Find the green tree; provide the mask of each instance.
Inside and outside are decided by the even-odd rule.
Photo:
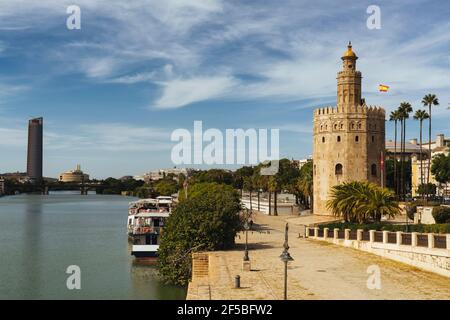
[[[178,183],[174,180],[171,178],[165,178],[167,179],[162,179],[158,181],[154,184],[154,190],[161,196],[169,196],[178,192]]]
[[[370,219],[374,221],[381,221],[381,217],[385,215],[392,217],[401,212],[397,202],[394,201],[393,193],[389,190],[368,182],[364,182],[353,181],[331,187],[331,198],[327,202],[327,206],[335,216],[341,217],[347,222],[354,222],[363,223]]]
[[[431,195],[432,195],[436,194],[436,185],[432,183],[427,183],[429,184],[420,184],[418,187],[417,192],[422,195],[426,195],[428,198],[430,194]]]
[[[441,154],[436,155],[433,159],[432,165],[431,167],[431,171],[434,176],[436,181],[440,184],[445,184],[446,187],[447,185],[450,180],[450,152],[446,155],[441,153]]]
[[[199,183],[191,186],[187,199],[182,199],[168,218],[161,236],[161,242],[159,250],[159,271],[162,277],[166,282],[186,286],[191,275],[191,253],[198,251],[222,250],[231,248],[234,244],[235,236],[242,226],[239,214],[241,207],[239,195],[231,186],[214,183]]]
[[[424,184],[423,179],[423,162],[422,143],[422,137],[423,121],[429,118],[429,117],[428,113],[424,110],[419,110],[421,109],[417,110],[413,117],[415,120],[419,120],[420,126],[420,165],[421,163],[420,170],[421,184]],[[423,198],[423,193],[422,196]]]
[[[233,174],[233,186],[237,189],[239,189],[241,193],[241,198],[242,196],[244,184],[244,178],[252,176],[254,172],[254,168],[250,166],[245,166],[236,170]]]
[[[429,124],[429,130],[428,151],[428,163],[427,178],[426,183],[429,183],[431,164],[430,165],[431,157],[431,140],[432,120],[432,106],[436,106],[440,104],[439,103],[438,99],[435,94],[428,94],[423,97],[422,102],[423,106],[428,106]]]
[[[304,164],[300,170],[300,174],[298,178],[297,179],[297,188],[303,197],[305,201],[306,206],[311,208],[312,210],[313,196],[313,162],[311,161]]]

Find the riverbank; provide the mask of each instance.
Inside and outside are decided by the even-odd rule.
[[[238,235],[236,249],[229,251],[217,251],[209,254],[208,274],[202,277],[194,278],[189,286],[187,299],[283,299],[283,285],[284,267],[279,257],[283,249],[285,220],[289,221],[289,251],[294,260],[288,264],[288,299],[322,299],[450,299],[450,279],[367,253],[301,237],[304,231],[304,224],[314,223],[315,217],[280,217],[256,215],[254,219],[256,229],[248,234],[251,271],[242,271],[242,260],[244,252],[245,235],[242,233]],[[367,285],[368,275],[367,271],[370,266],[378,266],[381,274],[381,289],[369,289]],[[241,289],[234,289],[234,282],[236,274],[241,276]]]

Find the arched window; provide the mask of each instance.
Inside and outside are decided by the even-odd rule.
[[[375,141],[375,137],[372,135],[371,139],[373,143]]]
[[[351,123],[351,129],[354,129],[355,128],[355,124],[353,123]]]
[[[371,175],[373,176],[377,176],[377,168],[376,164],[372,164],[371,167]]]
[[[322,137],[322,143],[326,142],[325,141],[325,137]]]
[[[344,126],[341,122],[340,127],[340,129],[343,129],[343,125]]]
[[[355,136],[355,142],[358,142],[359,140],[359,136],[357,136],[359,135]]]
[[[334,129],[337,130],[338,126],[337,124],[334,124]]]
[[[337,136],[337,142],[340,142],[341,141],[341,137],[339,136]]]
[[[361,123],[358,123],[358,129],[361,129],[362,126]]]
[[[335,170],[335,174],[338,175],[342,175],[343,169],[343,168],[342,164],[338,163],[337,165],[336,163]]]
[[[323,131],[323,125],[320,126],[320,131]]]

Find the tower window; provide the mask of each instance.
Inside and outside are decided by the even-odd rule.
[[[314,165],[314,175],[316,175],[316,165]]]
[[[361,129],[361,123],[358,124],[358,129]]]
[[[342,175],[343,169],[343,168],[342,164],[338,163],[337,165],[336,163],[335,170],[335,175]]]
[[[359,136],[355,136],[355,142],[358,142],[359,140]]]
[[[372,135],[371,139],[373,143],[375,141],[375,137]]]
[[[372,164],[371,167],[371,175],[373,176],[377,176],[377,168],[376,164]]]
[[[337,136],[337,142],[341,142],[341,137],[339,136]]]
[[[326,142],[325,141],[325,137],[322,137],[322,143]]]

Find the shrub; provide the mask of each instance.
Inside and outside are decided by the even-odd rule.
[[[437,224],[438,223],[450,223],[450,209],[449,207],[439,206],[441,207],[437,207],[433,208],[432,214]]]
[[[199,183],[189,187],[187,199],[180,197],[180,202],[175,208],[167,220],[162,234],[158,261],[160,274],[165,282],[180,285],[187,285],[191,274],[191,253],[197,251],[206,251],[227,249],[233,246],[236,234],[242,226],[239,215],[241,207],[238,193],[230,186],[214,183]]]

